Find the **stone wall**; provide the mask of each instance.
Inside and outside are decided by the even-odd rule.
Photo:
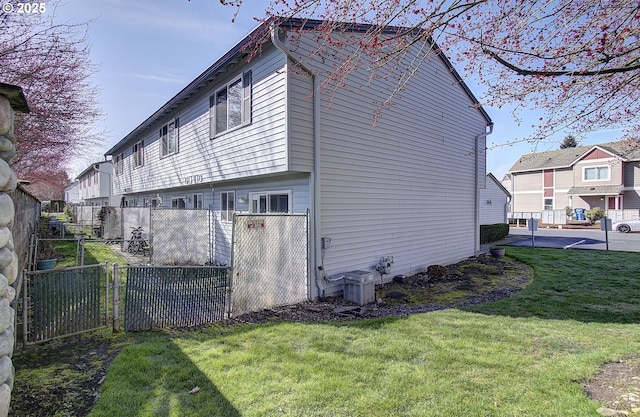
[[[19,260],[15,249],[13,236],[11,228],[14,222],[15,212],[15,206],[9,193],[13,193],[17,186],[16,176],[9,164],[16,152],[14,132],[13,128],[16,94],[18,92],[18,101],[27,106],[21,89],[15,86],[0,84],[0,417],[8,416],[15,372],[12,362],[12,357],[14,346],[14,332],[15,312],[11,305],[16,293],[13,285],[19,275]],[[3,93],[10,94],[13,99],[12,103]]]

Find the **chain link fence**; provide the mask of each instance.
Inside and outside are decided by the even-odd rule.
[[[231,315],[236,316],[246,313],[279,306],[299,303],[308,300],[308,213],[306,214],[235,214],[233,222],[233,259],[232,300]]]
[[[212,234],[214,219],[213,213],[207,209],[157,209],[151,211],[151,228],[152,232],[150,244],[152,245],[151,254],[152,263],[160,265],[202,265],[212,261]]]

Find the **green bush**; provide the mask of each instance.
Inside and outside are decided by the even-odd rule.
[[[505,237],[509,234],[509,225],[505,223],[497,223],[499,224],[483,225],[480,226],[480,243],[482,244],[496,241],[501,239]]]
[[[605,210],[599,207],[595,207],[585,212],[585,216],[592,224],[601,219],[605,217]]]

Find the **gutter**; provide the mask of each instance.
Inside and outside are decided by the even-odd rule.
[[[307,67],[299,60],[283,45],[278,36],[279,28],[278,24],[273,24],[270,28],[271,41],[276,48],[284,53],[288,59],[296,64],[300,68],[311,76],[313,97],[313,153],[312,184],[312,205],[313,209],[312,214],[313,228],[310,251],[313,256],[313,274],[318,296],[324,298],[324,288],[322,283],[322,279],[325,275],[324,267],[322,261],[322,250],[318,241],[318,236],[320,236],[320,180],[319,175],[320,155],[319,132],[319,98],[315,73]]]
[[[480,254],[480,246],[479,242],[480,236],[480,209],[479,166],[479,140],[484,138],[493,133],[494,123],[488,124],[489,130],[477,135],[475,139],[475,213],[474,238],[474,253],[476,257]],[[486,176],[486,173],[482,174]]]

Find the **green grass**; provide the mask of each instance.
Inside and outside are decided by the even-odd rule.
[[[100,242],[93,242],[89,241],[84,243],[84,265],[88,265],[101,264],[107,262],[111,264],[116,263],[123,265],[127,264],[126,259],[121,256],[114,253],[108,245]],[[78,247],[77,241],[67,240],[54,241],[54,245],[58,258],[56,268],[77,266],[78,258],[77,253]]]
[[[343,323],[279,323],[225,327],[214,326],[195,332],[160,332],[132,335],[136,342],[124,348],[111,367],[91,416],[408,416],[595,416],[599,405],[585,397],[579,382],[595,374],[600,365],[640,351],[640,307],[638,303],[640,275],[637,268],[640,254],[607,252],[509,248],[509,254],[534,266],[537,278],[519,295],[501,301],[467,309],[418,314],[407,317]]]

